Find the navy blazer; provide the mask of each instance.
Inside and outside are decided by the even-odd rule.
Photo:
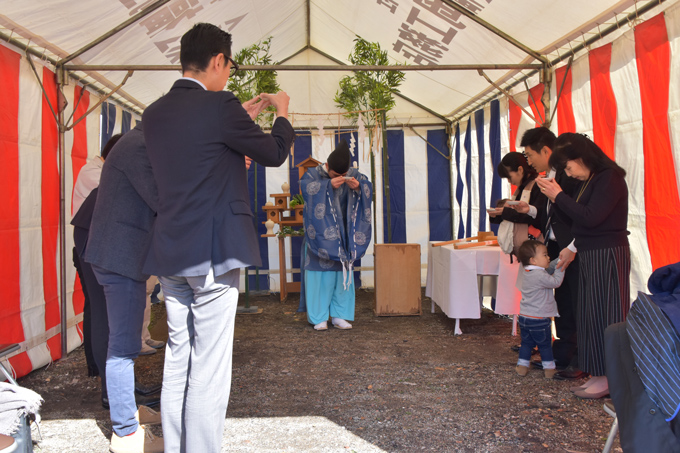
[[[162,276],[192,276],[207,275],[212,265],[215,275],[221,275],[232,269],[261,264],[258,242],[249,201],[244,154],[262,166],[279,166],[285,162],[295,136],[292,126],[285,118],[277,118],[270,134],[263,132],[232,93],[224,91],[216,92],[208,91],[192,80],[179,79],[170,91],[147,108],[143,115],[144,131],[149,159],[158,188],[159,200],[158,214],[144,270],[150,274]]]
[[[141,270],[148,247],[158,201],[157,191],[146,152],[141,122],[136,127],[124,135],[111,150],[102,169],[102,173],[84,256],[85,261],[110,271],[138,281],[146,281],[150,276]]]

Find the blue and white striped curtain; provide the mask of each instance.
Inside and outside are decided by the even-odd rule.
[[[113,103],[104,102],[101,106],[101,118],[100,149],[104,147],[104,146],[113,135],[120,133],[125,133],[132,129],[141,118],[123,109],[119,106]]]
[[[508,152],[507,106],[501,111],[501,102],[494,100],[486,107],[473,113],[461,124],[457,125],[453,142],[455,167],[454,172],[456,209],[459,215],[454,215],[454,228],[457,238],[474,236],[479,231],[497,231],[497,226],[489,224],[486,212],[487,207],[494,206],[497,200],[509,196],[509,184],[498,176],[496,169],[503,155]]]

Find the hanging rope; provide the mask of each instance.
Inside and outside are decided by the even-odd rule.
[[[385,110],[381,108],[379,109],[357,110],[358,111],[323,113],[308,113],[290,112],[289,117],[293,126],[296,117],[312,117],[301,121],[306,121],[309,127],[309,132],[296,132],[296,137],[319,137],[322,133],[325,141],[326,138],[330,139],[332,144],[342,134],[348,133],[343,128],[349,129],[353,126],[343,126],[343,117],[347,118],[351,115],[363,115],[363,117],[372,114],[376,116],[381,111]],[[361,153],[361,161],[365,163],[369,161],[371,153],[375,155],[379,154],[381,149],[381,143],[380,139],[382,131],[382,126],[377,120],[369,133],[369,141],[368,154],[365,145],[365,140],[356,140],[356,152]],[[337,119],[336,125],[329,128],[320,130],[320,121]],[[316,122],[316,131],[311,123]],[[359,143],[361,143],[361,148],[359,148]]]
[[[384,111],[385,110],[382,108],[377,109],[362,110],[343,112],[321,113],[293,113],[291,114],[302,116],[322,116],[329,117],[334,116],[338,114],[346,116],[353,114]]]

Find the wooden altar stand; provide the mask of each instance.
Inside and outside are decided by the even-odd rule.
[[[303,226],[303,211],[304,205],[299,205],[291,208],[289,204],[291,197],[290,193],[286,192],[278,194],[271,194],[270,197],[274,198],[273,206],[263,206],[262,209],[266,213],[267,219],[272,221],[281,228],[287,226],[294,228]],[[285,245],[285,238],[291,235],[280,236],[276,234],[265,234],[261,237],[278,237],[279,253],[280,295],[280,301],[285,301],[289,292],[300,292],[301,288],[300,282],[288,282],[287,278]],[[314,168],[322,163],[310,157],[297,165],[300,179],[309,168]]]
[[[274,206],[266,206],[261,207],[266,214],[268,220],[271,220],[281,228],[287,226],[294,228],[303,226],[303,220],[302,216],[304,205],[297,206],[293,208],[289,208],[290,193],[283,193],[279,194],[270,194],[274,201]],[[278,237],[279,255],[280,295],[280,302],[286,299],[288,292],[300,292],[300,282],[287,282],[287,276],[285,246],[285,238],[291,235],[280,236],[277,234],[263,234],[262,237]]]

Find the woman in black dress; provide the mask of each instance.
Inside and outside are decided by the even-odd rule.
[[[630,306],[630,276],[631,262],[627,228],[628,212],[628,190],[625,178],[625,170],[608,157],[597,145],[584,135],[566,132],[557,138],[550,161],[551,166],[564,168],[568,175],[581,181],[581,185],[572,198],[565,194],[554,180],[537,179],[537,183],[544,194],[572,219],[572,231],[580,261],[580,279],[577,318],[579,353],[579,367],[593,376],[581,387],[572,389],[577,396],[584,398],[600,398],[608,394],[608,383],[605,374],[604,345],[604,330],[608,325],[624,321]]]

